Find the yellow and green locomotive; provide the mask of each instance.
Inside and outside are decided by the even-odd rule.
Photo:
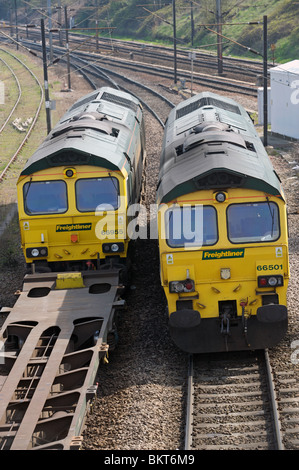
[[[165,128],[157,193],[161,282],[167,299],[169,318],[169,329],[174,342],[181,349],[190,353],[216,352],[234,350],[265,349],[278,343],[285,335],[288,323],[287,302],[286,298],[289,275],[287,221],[286,202],[279,178],[274,170],[250,117],[243,107],[233,100],[205,91],[177,105],[170,113]]]
[[[108,263],[126,265],[129,240],[127,232],[127,209],[129,205],[139,201],[145,157],[145,138],[143,112],[139,101],[130,94],[108,87],[103,87],[83,97],[70,108],[26,164],[18,180],[18,204],[22,246],[26,261],[29,266],[34,266],[36,271],[78,271],[96,269]]]

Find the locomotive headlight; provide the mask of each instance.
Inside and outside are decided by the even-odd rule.
[[[29,248],[26,249],[26,254],[27,258],[31,258],[46,257],[48,256],[48,248],[44,246],[43,247],[39,247]]]
[[[222,203],[226,200],[227,196],[228,195],[224,192],[218,192],[215,197],[215,198],[217,202]]]
[[[270,277],[268,280],[268,284],[271,286],[276,286],[278,283],[278,279],[275,277]]]
[[[103,252],[106,253],[111,253],[123,252],[124,250],[124,243],[103,243],[102,248]]]
[[[178,282],[173,285],[175,292],[178,292],[179,293],[184,291],[184,287],[183,283],[179,282]]]
[[[75,178],[76,176],[76,170],[73,168],[66,168],[64,171],[64,176],[68,178]]]

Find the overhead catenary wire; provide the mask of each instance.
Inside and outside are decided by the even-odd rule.
[[[229,38],[225,41],[229,42],[233,42],[232,41],[244,48],[261,56],[263,55],[256,51],[255,51],[249,47],[243,44],[241,44],[234,40],[230,38]],[[3,35],[4,35],[10,40],[14,42],[16,42],[16,40],[11,36],[7,34],[2,31],[0,31]],[[29,52],[34,55],[36,55],[36,53],[22,44],[22,42],[19,42],[20,45],[25,48]],[[200,46],[206,48],[214,46],[218,44],[219,43],[214,43],[212,44],[207,44]],[[294,77],[299,75],[298,73],[292,71],[292,75],[294,75]],[[91,36],[87,41],[92,40],[94,36]],[[56,58],[53,62],[57,62],[60,58]],[[255,22],[250,22],[253,23],[260,23],[260,21],[253,21]],[[217,32],[212,30],[209,31],[211,31],[215,34],[217,34]],[[8,26],[5,25],[0,25],[4,28]],[[283,66],[281,66],[281,70],[284,71]],[[35,25],[36,28],[39,28],[39,25]],[[275,66],[279,69],[279,64]],[[26,24],[25,26],[19,26],[26,28]],[[110,30],[109,26],[106,30]],[[30,25],[31,28],[33,28],[33,25]],[[287,86],[289,85],[285,84],[283,85]],[[74,48],[74,50],[76,49],[78,48]],[[83,45],[85,42],[84,40]],[[63,56],[62,54],[61,59]],[[232,23],[235,24],[237,23]]]
[[[0,29],[0,33],[18,45],[23,47],[26,51],[35,56],[38,55],[35,52],[25,46],[19,41],[18,41],[11,36],[7,34],[1,30]]]
[[[263,54],[259,53],[261,52],[256,51],[248,46],[246,46],[224,35],[219,33],[218,32],[213,30],[206,26],[204,26],[207,30],[219,36],[220,36],[225,39],[241,47],[246,49],[251,52],[262,57],[263,57]]]
[[[263,44],[264,50],[262,54],[257,51],[234,40],[218,32],[213,30],[206,26],[204,26],[207,30],[215,34],[222,39],[222,37],[241,47],[245,48],[249,51],[253,53],[262,57],[263,59],[263,118],[264,122],[263,127],[264,146],[268,146],[268,99],[267,82],[268,78],[267,73],[267,17],[266,14],[263,18]]]
[[[216,23],[222,26],[242,25],[256,25],[263,24],[263,22],[261,21],[250,21],[248,22],[241,22],[227,23],[229,22],[221,23]],[[215,23],[205,23],[203,24],[197,24],[197,26],[215,26]]]

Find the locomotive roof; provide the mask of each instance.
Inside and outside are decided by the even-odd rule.
[[[103,87],[85,96],[79,100],[69,109],[32,156],[28,160],[20,175],[28,175],[47,168],[64,165],[66,166],[87,164],[102,167],[113,170],[127,170],[134,161],[134,149],[132,134],[138,130],[142,119],[142,113],[139,101],[129,94],[109,87]]]
[[[283,196],[279,179],[273,168],[265,149],[255,129],[250,117],[243,107],[231,99],[208,92],[203,92],[181,103],[172,109],[166,123],[161,157],[157,196],[157,203],[169,202],[182,195],[202,189],[223,189],[231,187],[240,187],[259,190],[275,196]]]

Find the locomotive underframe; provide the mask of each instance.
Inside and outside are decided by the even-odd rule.
[[[231,317],[229,312],[224,312],[217,318],[201,318],[200,313],[194,310],[178,310],[170,315],[169,324],[170,335],[177,346],[184,351],[192,354],[201,353],[232,351],[266,349],[274,346],[283,339],[287,331],[288,325],[288,318],[286,306],[277,304],[270,304],[258,308],[257,315],[246,317],[247,316],[238,317],[234,315]]]

